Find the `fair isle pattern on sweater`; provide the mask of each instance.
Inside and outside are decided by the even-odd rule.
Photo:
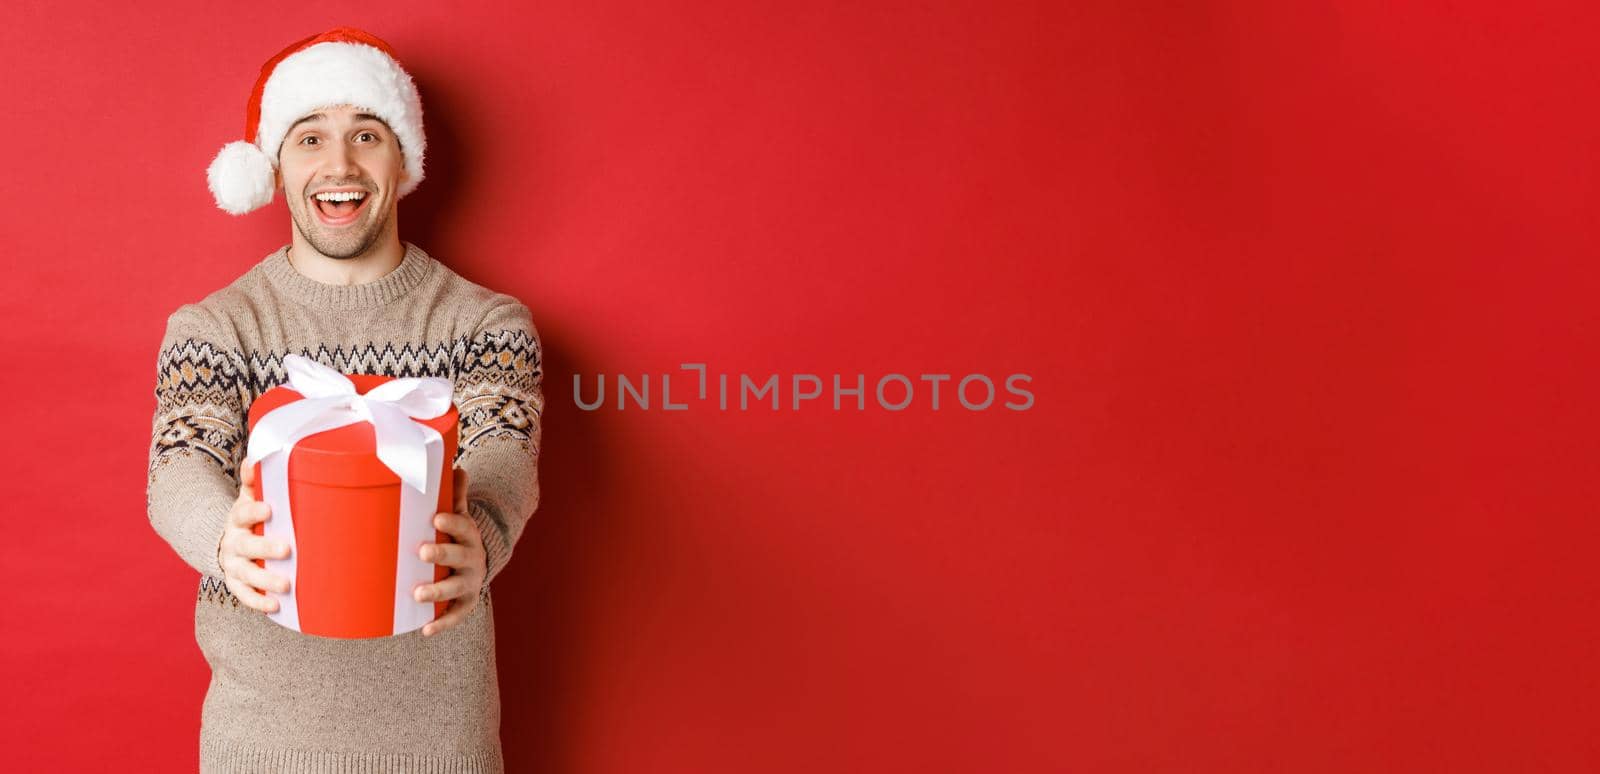
[[[218,604],[229,605],[237,608],[242,604],[236,596],[227,587],[223,579],[202,574],[197,593],[197,600]],[[481,590],[479,595],[481,604],[488,605],[492,603],[492,598],[489,586],[485,585]]]
[[[213,673],[200,716],[200,771],[278,770],[304,772],[403,769],[424,772],[502,772],[498,728],[500,714],[490,584],[504,568],[538,502],[537,468],[544,406],[542,348],[528,308],[513,297],[473,284],[407,241],[402,264],[377,280],[357,286],[326,286],[297,273],[282,246],[229,285],[171,314],[157,355],[146,503],[153,528],[200,577],[195,605],[195,637]],[[215,555],[227,512],[238,493],[238,467],[245,455],[248,407],[265,391],[288,380],[282,359],[289,353],[302,354],[343,373],[450,377],[461,421],[454,465],[469,470],[468,512],[483,537],[489,567],[476,607],[461,625],[428,638],[415,631],[398,636],[351,640],[301,635],[243,604],[225,586]]]
[[[346,352],[343,347],[302,349],[298,353],[347,374],[375,374],[399,378],[429,376],[449,378],[456,382],[456,401],[460,419],[460,441],[454,461],[483,439],[501,434],[528,444],[533,423],[537,421],[543,407],[530,404],[543,372],[537,342],[524,331],[498,331],[473,341],[462,335],[451,346],[417,347],[370,343]],[[242,459],[246,431],[229,416],[221,416],[206,407],[239,407],[242,416],[247,415],[249,403],[271,388],[288,382],[282,358],[289,353],[245,356],[236,349],[224,352],[210,343],[190,338],[162,349],[158,357],[157,402],[168,409],[159,416],[150,468],[151,475],[172,453],[190,449],[208,455],[229,475],[237,477],[236,466]]]

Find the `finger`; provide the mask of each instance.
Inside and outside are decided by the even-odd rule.
[[[256,464],[241,465],[240,478],[241,483],[240,492],[240,498],[253,500],[257,499],[256,486]]]
[[[476,578],[474,573],[453,574],[443,580],[432,584],[420,584],[414,589],[413,596],[419,602],[434,602],[452,599],[457,599],[468,595],[473,589],[472,585]]]
[[[270,516],[271,508],[267,503],[240,499],[229,512],[229,522],[239,527],[248,528],[257,523],[265,521]]]
[[[453,491],[453,512],[460,514],[468,514],[468,509],[468,474],[464,468],[455,468]]]
[[[474,547],[458,543],[424,543],[419,550],[419,556],[422,560],[436,564],[456,568],[467,567],[474,563]]]
[[[424,636],[430,636],[459,625],[471,612],[477,606],[477,596],[467,599],[455,601],[445,615],[425,625],[422,630]]]
[[[250,573],[255,570],[263,569],[264,564],[258,564],[260,560],[242,555],[230,545],[225,544],[220,552],[219,563],[223,570],[224,578],[249,579],[253,587],[261,588],[262,584],[258,582],[260,578],[251,578]]]
[[[451,536],[458,543],[476,546],[481,546],[480,535],[475,522],[470,518],[461,514],[441,512],[435,515],[434,522],[436,528]]]
[[[275,612],[278,607],[277,601],[255,590],[236,577],[227,577],[225,581],[225,585],[241,603],[253,609],[268,613]]]
[[[291,584],[287,578],[269,571],[253,562],[244,562],[238,565],[237,577],[253,588],[274,591],[281,593],[288,593]]]
[[[238,555],[253,559],[283,559],[288,557],[291,552],[290,546],[283,542],[251,533],[247,533],[236,541],[237,547],[235,551]]]

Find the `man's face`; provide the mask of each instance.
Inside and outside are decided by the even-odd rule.
[[[352,106],[329,106],[303,118],[290,129],[279,151],[279,177],[296,228],[307,242],[322,255],[334,258],[350,258],[364,254],[392,223],[398,186],[407,179],[400,143],[385,122]],[[323,201],[330,198],[351,201]]]

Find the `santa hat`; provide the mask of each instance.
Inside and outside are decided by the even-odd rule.
[[[288,130],[296,121],[324,107],[347,104],[359,107],[383,119],[398,138],[408,177],[397,189],[398,198],[406,196],[422,181],[425,145],[420,97],[411,77],[401,68],[388,44],[373,35],[354,28],[339,27],[292,44],[264,64],[248,101],[244,140],[226,143],[207,169],[207,182],[219,208],[236,216],[252,211],[273,201],[278,152]]]

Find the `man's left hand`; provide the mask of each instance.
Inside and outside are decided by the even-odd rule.
[[[419,584],[414,591],[414,598],[420,602],[436,602],[442,600],[454,600],[443,616],[425,625],[421,632],[426,637],[458,625],[476,608],[486,570],[486,554],[477,525],[468,513],[467,496],[467,472],[457,467],[454,471],[454,513],[444,512],[435,515],[434,522],[437,529],[449,535],[455,542],[425,543],[419,548],[420,559],[452,568],[452,574],[443,580],[429,584]]]

